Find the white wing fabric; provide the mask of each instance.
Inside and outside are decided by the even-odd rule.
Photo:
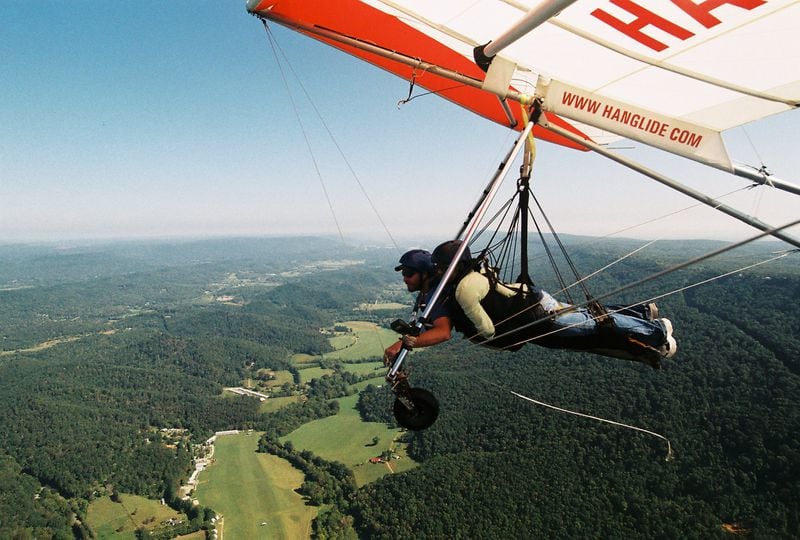
[[[509,89],[543,98],[545,110],[572,120],[573,127],[598,139],[600,130],[639,141],[723,168],[730,164],[719,132],[796,107],[800,99],[800,2],[793,0],[576,0],[558,13],[497,53],[510,69]],[[473,48],[495,40],[541,3],[537,1],[485,0],[250,0],[247,9],[291,27],[295,22],[340,33],[477,78],[486,77],[473,62]],[[495,92],[477,89],[452,90],[435,76],[426,77],[371,54],[323,39],[329,43],[424,86],[496,122],[509,123]]]

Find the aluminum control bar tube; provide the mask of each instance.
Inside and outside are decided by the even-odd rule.
[[[453,273],[459,261],[492,202],[504,179],[511,169],[518,154],[525,145],[527,138],[535,123],[530,121],[517,140],[511,153],[501,171],[495,178],[494,183],[470,222],[463,236],[461,244],[442,278],[429,300],[422,314],[416,323],[416,327],[421,330],[423,323],[431,313]],[[404,345],[400,351],[386,377],[387,380],[394,380],[409,350]]]
[[[480,209],[498,177],[502,175],[506,165],[510,160],[516,146],[516,142],[515,145],[511,147],[504,158],[500,163],[493,177],[487,184],[481,195],[459,230],[455,237],[460,239],[471,222],[473,217]]]
[[[800,240],[779,230],[774,227],[720,202],[715,199],[644,166],[630,159],[610,151],[598,144],[583,138],[547,121],[543,114],[540,118],[539,125],[553,132],[579,143],[596,152],[657,181],[696,200],[762,231],[771,231],[772,236],[789,243],[796,247],[800,248]],[[759,178],[763,181],[764,178],[762,174]]]

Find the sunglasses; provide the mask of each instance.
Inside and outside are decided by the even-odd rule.
[[[403,269],[402,270],[402,275],[405,277],[411,277],[419,272],[413,269],[405,268]]]

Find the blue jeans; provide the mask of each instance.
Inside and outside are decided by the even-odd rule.
[[[660,320],[650,321],[636,315],[642,312],[636,307],[609,314],[610,322],[600,324],[585,307],[556,315],[549,328],[541,337],[532,341],[537,344],[549,347],[591,352],[616,357],[639,360],[643,356],[660,357],[658,350],[667,342],[666,328]],[[606,306],[611,311],[620,306]]]

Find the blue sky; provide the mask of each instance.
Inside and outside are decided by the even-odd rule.
[[[512,134],[434,96],[421,97],[399,108],[396,103],[407,95],[408,84],[350,57],[276,26],[272,30],[289,62],[283,68],[313,152],[313,161],[261,22],[246,13],[243,1],[31,2],[0,0],[3,22],[0,43],[0,242],[101,238],[309,234],[328,234],[391,243],[385,228],[405,247],[417,236],[452,237],[512,141]],[[691,206],[694,202],[599,156],[540,143],[534,174],[534,188],[558,229],[566,233],[606,235]],[[776,176],[800,184],[798,112],[794,111],[725,134],[732,158],[752,164],[766,163]],[[634,237],[742,238],[752,234],[750,228],[707,209],[693,209],[622,233]],[[620,151],[713,196],[747,185],[743,180],[645,148]],[[759,188],[723,200],[774,225],[800,216],[800,196]],[[329,129],[351,167],[347,166],[328,135]]]

